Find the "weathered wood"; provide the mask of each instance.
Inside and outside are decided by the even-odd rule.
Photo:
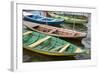
[[[32,31],[28,31],[24,33],[23,32],[23,36],[27,35],[31,33],[32,33]]]
[[[27,47],[29,47],[32,48],[38,45],[47,40],[51,38],[51,36],[48,36],[44,38],[37,41],[38,42],[33,43]]]
[[[31,26],[38,25],[38,23],[34,23],[27,21],[23,20],[23,24],[25,25],[29,24],[27,25],[33,25]]]
[[[59,53],[63,52],[71,45],[69,44],[65,45],[60,51],[59,49]]]
[[[52,26],[39,24],[26,21],[23,21],[23,25],[24,25],[30,29],[34,31],[36,31],[50,35],[59,37],[70,38],[82,38],[86,37],[86,33],[82,32],[74,31],[73,33],[73,30],[67,29],[56,27],[54,27]],[[57,32],[59,33],[52,33],[54,32],[58,31]],[[37,26],[40,28],[35,28]],[[44,31],[44,29],[47,30],[47,31]],[[41,30],[38,29],[43,29]],[[49,32],[47,32],[48,30]],[[49,30],[50,30],[51,31],[49,31]]]
[[[58,29],[55,29],[51,30],[49,33],[48,31],[49,34],[54,32]]]
[[[75,51],[75,53],[79,53],[83,52],[83,50],[79,48],[78,47]]]
[[[64,46],[59,46],[55,48],[50,50],[50,52],[53,52],[63,47]]]

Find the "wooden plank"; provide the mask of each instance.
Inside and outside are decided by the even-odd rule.
[[[49,33],[48,31],[49,34],[54,32],[58,29],[55,29],[51,30]]]
[[[35,23],[23,20],[23,24],[26,25],[33,25],[31,26],[35,25],[38,25],[38,23]]]
[[[60,51],[59,49],[59,53],[61,53],[65,51],[70,45],[71,44],[69,44],[65,45]]]
[[[32,48],[39,45],[40,44],[45,41],[51,38],[51,36],[46,36],[45,38],[41,39],[34,43],[33,43],[27,47],[29,47]]]
[[[76,48],[75,53],[79,53],[83,52],[83,50],[79,48]]]
[[[55,48],[50,50],[50,52],[53,52],[63,47],[64,46],[59,46]]]
[[[31,33],[32,33],[32,31],[28,31],[24,33],[23,32],[23,36],[27,35]]]
[[[25,25],[27,27],[31,28],[31,29],[35,27],[40,26],[38,24],[26,21],[23,21],[23,25]]]

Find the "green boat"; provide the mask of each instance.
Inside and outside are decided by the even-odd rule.
[[[85,50],[70,43],[55,37],[49,36],[45,34],[34,31],[29,31],[25,30],[23,33],[23,48],[31,51],[45,55],[54,56],[73,56],[77,54],[81,54],[86,53],[86,50]]]
[[[69,14],[71,15],[66,14],[62,15],[63,14],[57,14],[52,12],[48,12],[48,15],[55,18],[60,18],[61,20],[61,18],[65,20],[64,22],[66,23],[70,23],[74,24],[72,23],[79,24],[84,24],[88,22],[88,18],[86,16],[78,15],[73,15]]]

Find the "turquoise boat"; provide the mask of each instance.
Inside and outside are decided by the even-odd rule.
[[[24,30],[23,35],[23,48],[31,51],[34,52],[45,55],[52,56],[74,56],[78,54],[81,54],[86,53],[86,50],[75,45],[68,42],[55,37],[49,36],[45,34],[34,31],[30,31]]]
[[[59,19],[48,17],[47,17],[40,15],[33,15],[35,14],[31,15],[24,16],[24,20],[30,21],[35,23],[46,24],[54,26],[60,26],[60,23],[61,25],[64,21],[64,19]]]

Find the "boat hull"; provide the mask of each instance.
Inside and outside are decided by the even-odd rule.
[[[55,37],[49,36],[46,35],[38,32],[33,31],[35,32],[32,32],[32,30],[30,34],[29,30],[27,34],[26,31],[23,37],[23,44],[24,42],[23,47],[24,48],[31,51],[46,55],[51,56],[76,56],[74,55],[85,53],[85,52],[86,51],[81,48],[74,45],[70,43]]]
[[[26,49],[24,47],[23,50],[28,55],[32,57],[32,59],[30,60],[30,62],[33,60],[34,62],[35,60],[33,60],[33,56],[35,56],[35,57],[39,57],[39,60],[38,61],[56,61],[57,60],[57,61],[60,61],[60,60],[76,60],[74,56],[71,55],[71,56],[68,55],[68,56],[50,56],[50,55],[40,54],[41,53],[34,52]],[[28,62],[27,60],[26,62]],[[67,58],[66,58],[67,57]],[[37,60],[36,60],[37,61]]]
[[[35,24],[30,22],[24,21],[23,20],[23,24],[28,28],[34,31],[35,31],[45,34],[57,37],[65,38],[73,40],[81,40],[86,37],[86,33],[74,31],[67,29],[69,30],[65,29],[56,27],[45,25]],[[79,33],[81,34],[76,36],[74,35],[70,35],[71,33],[75,32],[73,33],[77,32],[75,33]]]
[[[41,55],[49,56],[50,58],[50,56],[53,57],[62,57],[66,56],[73,57],[79,54],[83,54],[84,53],[79,53],[73,54],[75,53],[71,54],[67,54],[61,53],[62,54],[58,53],[46,52],[45,51],[33,50],[26,47],[23,48],[25,49],[32,52],[33,53],[37,53]]]
[[[69,14],[69,16],[65,15],[67,16],[58,15],[53,13],[49,13],[48,11],[48,15],[50,15],[52,17],[60,19],[58,18],[63,19],[64,19],[65,24],[66,23],[73,24],[73,23],[78,24],[85,24],[89,21],[88,20],[85,16],[85,19],[74,18],[74,16],[72,19],[72,16],[71,18]]]
[[[44,21],[40,20],[42,21],[35,19],[34,18],[33,20],[32,15],[27,15],[29,16],[26,16],[22,19],[29,21],[41,24],[45,24],[53,26],[60,26],[60,24],[62,24],[64,20],[61,20],[57,19],[57,21],[45,21],[47,20]]]

